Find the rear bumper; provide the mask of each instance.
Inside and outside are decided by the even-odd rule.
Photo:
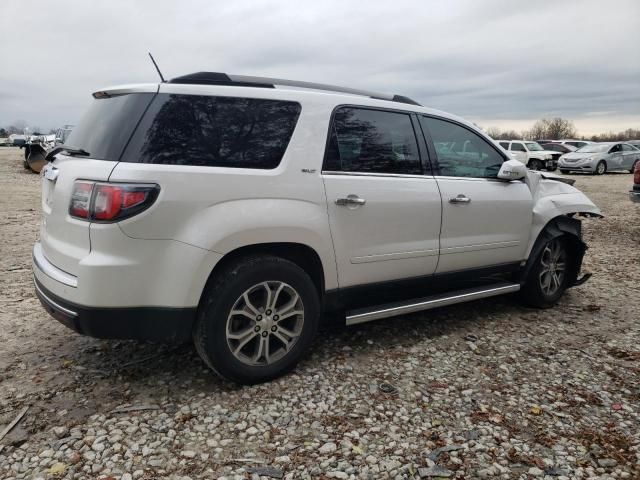
[[[196,315],[196,308],[137,307],[133,308],[106,308],[81,306],[67,301],[57,296],[48,290],[34,277],[35,291],[45,310],[54,318],[67,327],[79,333],[97,338],[114,339],[129,339],[159,341],[181,342],[189,340]]]

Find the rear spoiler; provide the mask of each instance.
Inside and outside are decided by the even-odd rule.
[[[113,87],[109,87],[93,92],[92,95],[95,99],[106,98],[133,93],[158,93],[160,85],[158,84],[133,84],[129,85],[124,85]]]

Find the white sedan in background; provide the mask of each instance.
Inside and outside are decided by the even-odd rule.
[[[640,149],[629,144],[618,142],[606,142],[602,143],[590,144],[575,151],[564,155],[559,159],[558,166],[561,173],[580,172],[586,172],[601,175],[608,171],[626,171],[633,172],[636,163],[640,161]]]

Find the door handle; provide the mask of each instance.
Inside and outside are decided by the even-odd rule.
[[[467,204],[471,202],[471,199],[463,194],[459,194],[459,195],[449,200],[449,203],[456,204]]]
[[[354,194],[350,194],[345,198],[339,198],[335,200],[335,204],[339,206],[343,206],[352,207],[361,206],[366,204],[366,200]]]

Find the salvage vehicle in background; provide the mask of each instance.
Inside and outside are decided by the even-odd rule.
[[[555,152],[546,150],[536,142],[530,141],[524,141],[514,140],[506,141],[500,140],[499,143],[504,149],[512,152],[514,157],[532,170],[540,170],[545,169],[549,171],[554,171],[557,167],[557,162],[554,158]]]
[[[46,154],[49,151],[55,146],[55,135],[33,135],[29,136],[27,141],[24,145],[24,165],[25,169],[29,169],[35,173],[39,173],[46,162],[45,160]]]
[[[552,143],[564,145],[569,145],[576,148],[576,149],[581,148],[589,144],[597,143],[596,142],[585,140],[563,139],[559,140],[540,140],[537,142],[541,144],[546,143]]]
[[[634,183],[629,193],[630,198],[632,202],[640,203],[640,162],[636,162],[634,170]]]
[[[160,83],[110,88],[95,92],[92,107],[64,144],[51,151],[42,174],[42,228],[32,252],[35,290],[47,312],[71,329],[97,337],[184,341],[191,338],[205,363],[222,376],[235,382],[250,384],[270,380],[290,371],[310,348],[324,311],[343,312],[347,326],[487,297],[518,292],[523,303],[540,309],[554,306],[566,290],[587,280],[580,272],[584,250],[579,215],[600,217],[600,210],[578,189],[524,167],[470,121],[422,106],[406,97],[303,82],[202,72]]]
[[[26,142],[27,141],[27,137],[26,135],[16,134],[12,134],[8,136],[9,142],[9,144],[13,146],[18,146],[22,147]]]
[[[561,156],[558,163],[561,173],[580,172],[586,172],[601,175],[609,171],[624,171],[633,172],[635,166],[640,160],[640,149],[626,143],[616,142],[601,142],[587,145],[573,152]]]
[[[568,153],[575,151],[577,148],[573,146],[568,144],[552,143],[540,143],[542,148],[547,151],[556,152],[551,154],[556,163],[562,155]]]
[[[73,125],[66,125],[56,130],[55,134],[45,135],[35,135],[31,136],[24,146],[24,167],[38,174],[46,163],[45,159],[46,155],[56,146],[64,143],[73,129]]]

